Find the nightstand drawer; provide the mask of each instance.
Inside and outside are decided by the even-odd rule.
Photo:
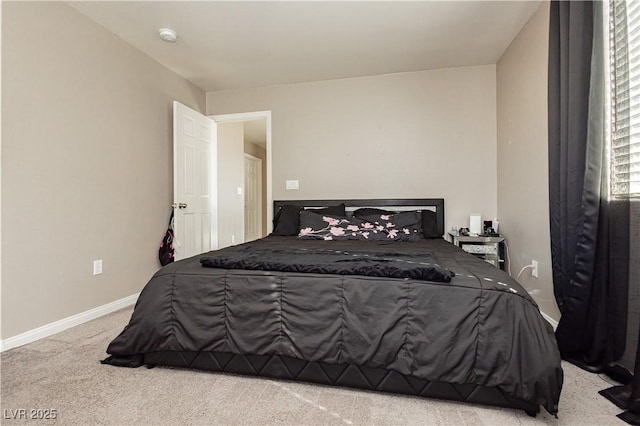
[[[466,252],[474,254],[489,254],[497,256],[498,254],[498,248],[497,244],[461,244],[461,248]]]

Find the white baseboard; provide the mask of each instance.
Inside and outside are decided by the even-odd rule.
[[[552,318],[547,314],[541,311],[541,314],[545,320],[551,324],[554,330],[556,330],[558,325],[558,322]]]
[[[92,309],[34,329],[18,335],[0,341],[0,352],[15,348],[58,333],[70,328],[84,323],[97,318],[131,305],[136,302],[140,293],[135,294]]]

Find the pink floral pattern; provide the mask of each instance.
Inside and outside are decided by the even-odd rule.
[[[394,215],[380,215],[363,218],[349,217],[351,218],[315,214],[302,211],[300,216],[301,225],[298,237],[304,239],[341,240],[349,239],[370,240],[400,240],[409,241],[422,239],[422,230],[420,226],[420,217],[407,216],[407,212]],[[398,224],[395,219],[399,219],[403,223]]]
[[[313,230],[311,227],[307,227],[305,228],[300,230],[299,236],[303,236],[311,234]]]
[[[323,216],[323,221],[328,222],[330,226],[335,226],[339,224],[340,222],[340,220],[339,219],[328,216]]]
[[[345,232],[343,228],[336,227],[332,226],[330,229],[330,233],[335,236],[340,236],[345,234]]]

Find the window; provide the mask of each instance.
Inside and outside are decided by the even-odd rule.
[[[609,39],[611,126],[610,149],[610,193],[612,197],[640,197],[640,1],[629,1],[609,0]]]

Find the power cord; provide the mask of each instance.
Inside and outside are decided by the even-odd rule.
[[[520,277],[524,271],[528,268],[529,268],[533,269],[534,267],[533,263],[528,265],[524,266],[520,271],[517,276],[516,280],[519,280]]]
[[[506,238],[504,240],[506,258],[507,262],[507,268],[508,273],[512,278],[511,269],[511,263],[509,253],[509,249]],[[522,274],[525,270],[529,268],[534,269],[535,267],[533,263],[523,267],[519,272],[515,280],[519,280]]]
[[[512,276],[511,271],[511,264],[509,254],[509,250],[506,238],[503,240],[505,247],[505,251],[507,263],[507,271],[509,276]]]
[[[509,255],[509,251],[507,242],[506,237],[504,240],[505,252],[507,263],[507,270],[510,277],[513,277],[511,273],[511,263]],[[520,281],[519,280],[522,274],[526,269],[531,268],[533,271],[535,267],[533,263],[523,267],[519,272],[516,278],[516,281]],[[533,296],[533,295],[539,291],[539,290],[534,289],[532,290],[528,290],[528,293]]]

